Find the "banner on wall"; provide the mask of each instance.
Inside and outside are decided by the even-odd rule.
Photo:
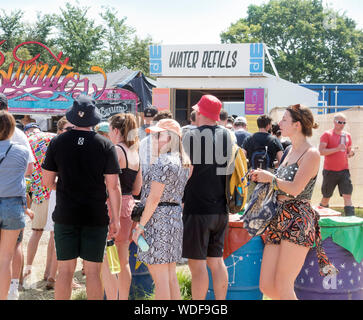
[[[106,120],[112,116],[119,113],[131,113],[136,114],[137,111],[138,97],[135,93],[124,89],[105,89],[101,95],[96,101],[96,106],[100,112],[102,116],[102,120]]]
[[[265,89],[261,88],[248,88],[246,89],[245,90],[245,115],[261,115],[265,113]]]
[[[170,98],[170,89],[168,88],[153,88],[152,91],[152,105],[156,106],[157,107],[159,111],[161,111],[165,110],[170,111],[170,103],[171,105]]]

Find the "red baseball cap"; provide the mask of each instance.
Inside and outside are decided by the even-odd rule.
[[[203,95],[197,104],[192,107],[192,109],[197,111],[198,112],[199,112],[204,116],[212,120],[219,121],[220,121],[220,119],[219,115],[222,107],[222,103],[219,99],[212,95]]]

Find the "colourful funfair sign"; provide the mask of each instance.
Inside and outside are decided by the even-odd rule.
[[[72,105],[74,98],[80,94],[87,94],[92,96],[96,99],[101,96],[106,88],[107,82],[107,78],[103,69],[97,66],[91,66],[90,71],[102,74],[104,81],[102,88],[98,88],[96,84],[90,82],[87,77],[82,78],[78,72],[70,71],[74,68],[68,64],[69,58],[62,59],[63,52],[59,52],[57,56],[44,44],[34,41],[27,41],[16,46],[13,50],[12,54],[15,61],[11,62],[5,71],[2,66],[5,64],[5,55],[0,51],[0,91],[6,95],[9,101],[9,108],[10,112],[26,114],[29,113],[37,113],[60,114]],[[54,60],[55,64],[51,66],[40,61],[41,53],[26,61],[20,59],[17,53],[20,48],[30,44],[38,45],[46,50]],[[6,41],[2,39],[0,46]],[[16,61],[19,63],[16,68]]]

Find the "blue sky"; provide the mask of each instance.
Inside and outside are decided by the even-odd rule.
[[[267,0],[142,0],[78,0],[79,5],[90,7],[88,16],[100,21],[98,14],[101,10],[102,4],[116,9],[121,17],[127,16],[127,24],[135,28],[139,36],[144,37],[149,34],[153,38],[155,43],[174,44],[209,44],[220,43],[220,33],[228,28],[230,24],[245,16],[249,4],[265,4]],[[64,7],[64,2],[49,0],[0,0],[0,8],[9,11],[16,9],[21,9],[25,12],[24,19],[30,22],[34,21],[36,17],[36,11],[42,11],[42,13],[52,13],[59,12],[59,6]],[[346,12],[347,16],[355,20],[358,24],[359,28],[363,29],[363,0],[327,0],[323,2],[341,13]],[[75,5],[76,1],[68,1]]]

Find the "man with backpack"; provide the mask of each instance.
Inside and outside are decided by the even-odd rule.
[[[244,151],[249,162],[249,168],[255,169],[260,168],[265,170],[274,171],[274,162],[276,158],[280,162],[284,150],[278,138],[270,134],[271,129],[272,125],[272,119],[267,115],[262,115],[257,118],[257,124],[259,131],[248,137],[245,140],[242,147]],[[248,200],[255,187],[255,183],[251,181],[248,191]]]

